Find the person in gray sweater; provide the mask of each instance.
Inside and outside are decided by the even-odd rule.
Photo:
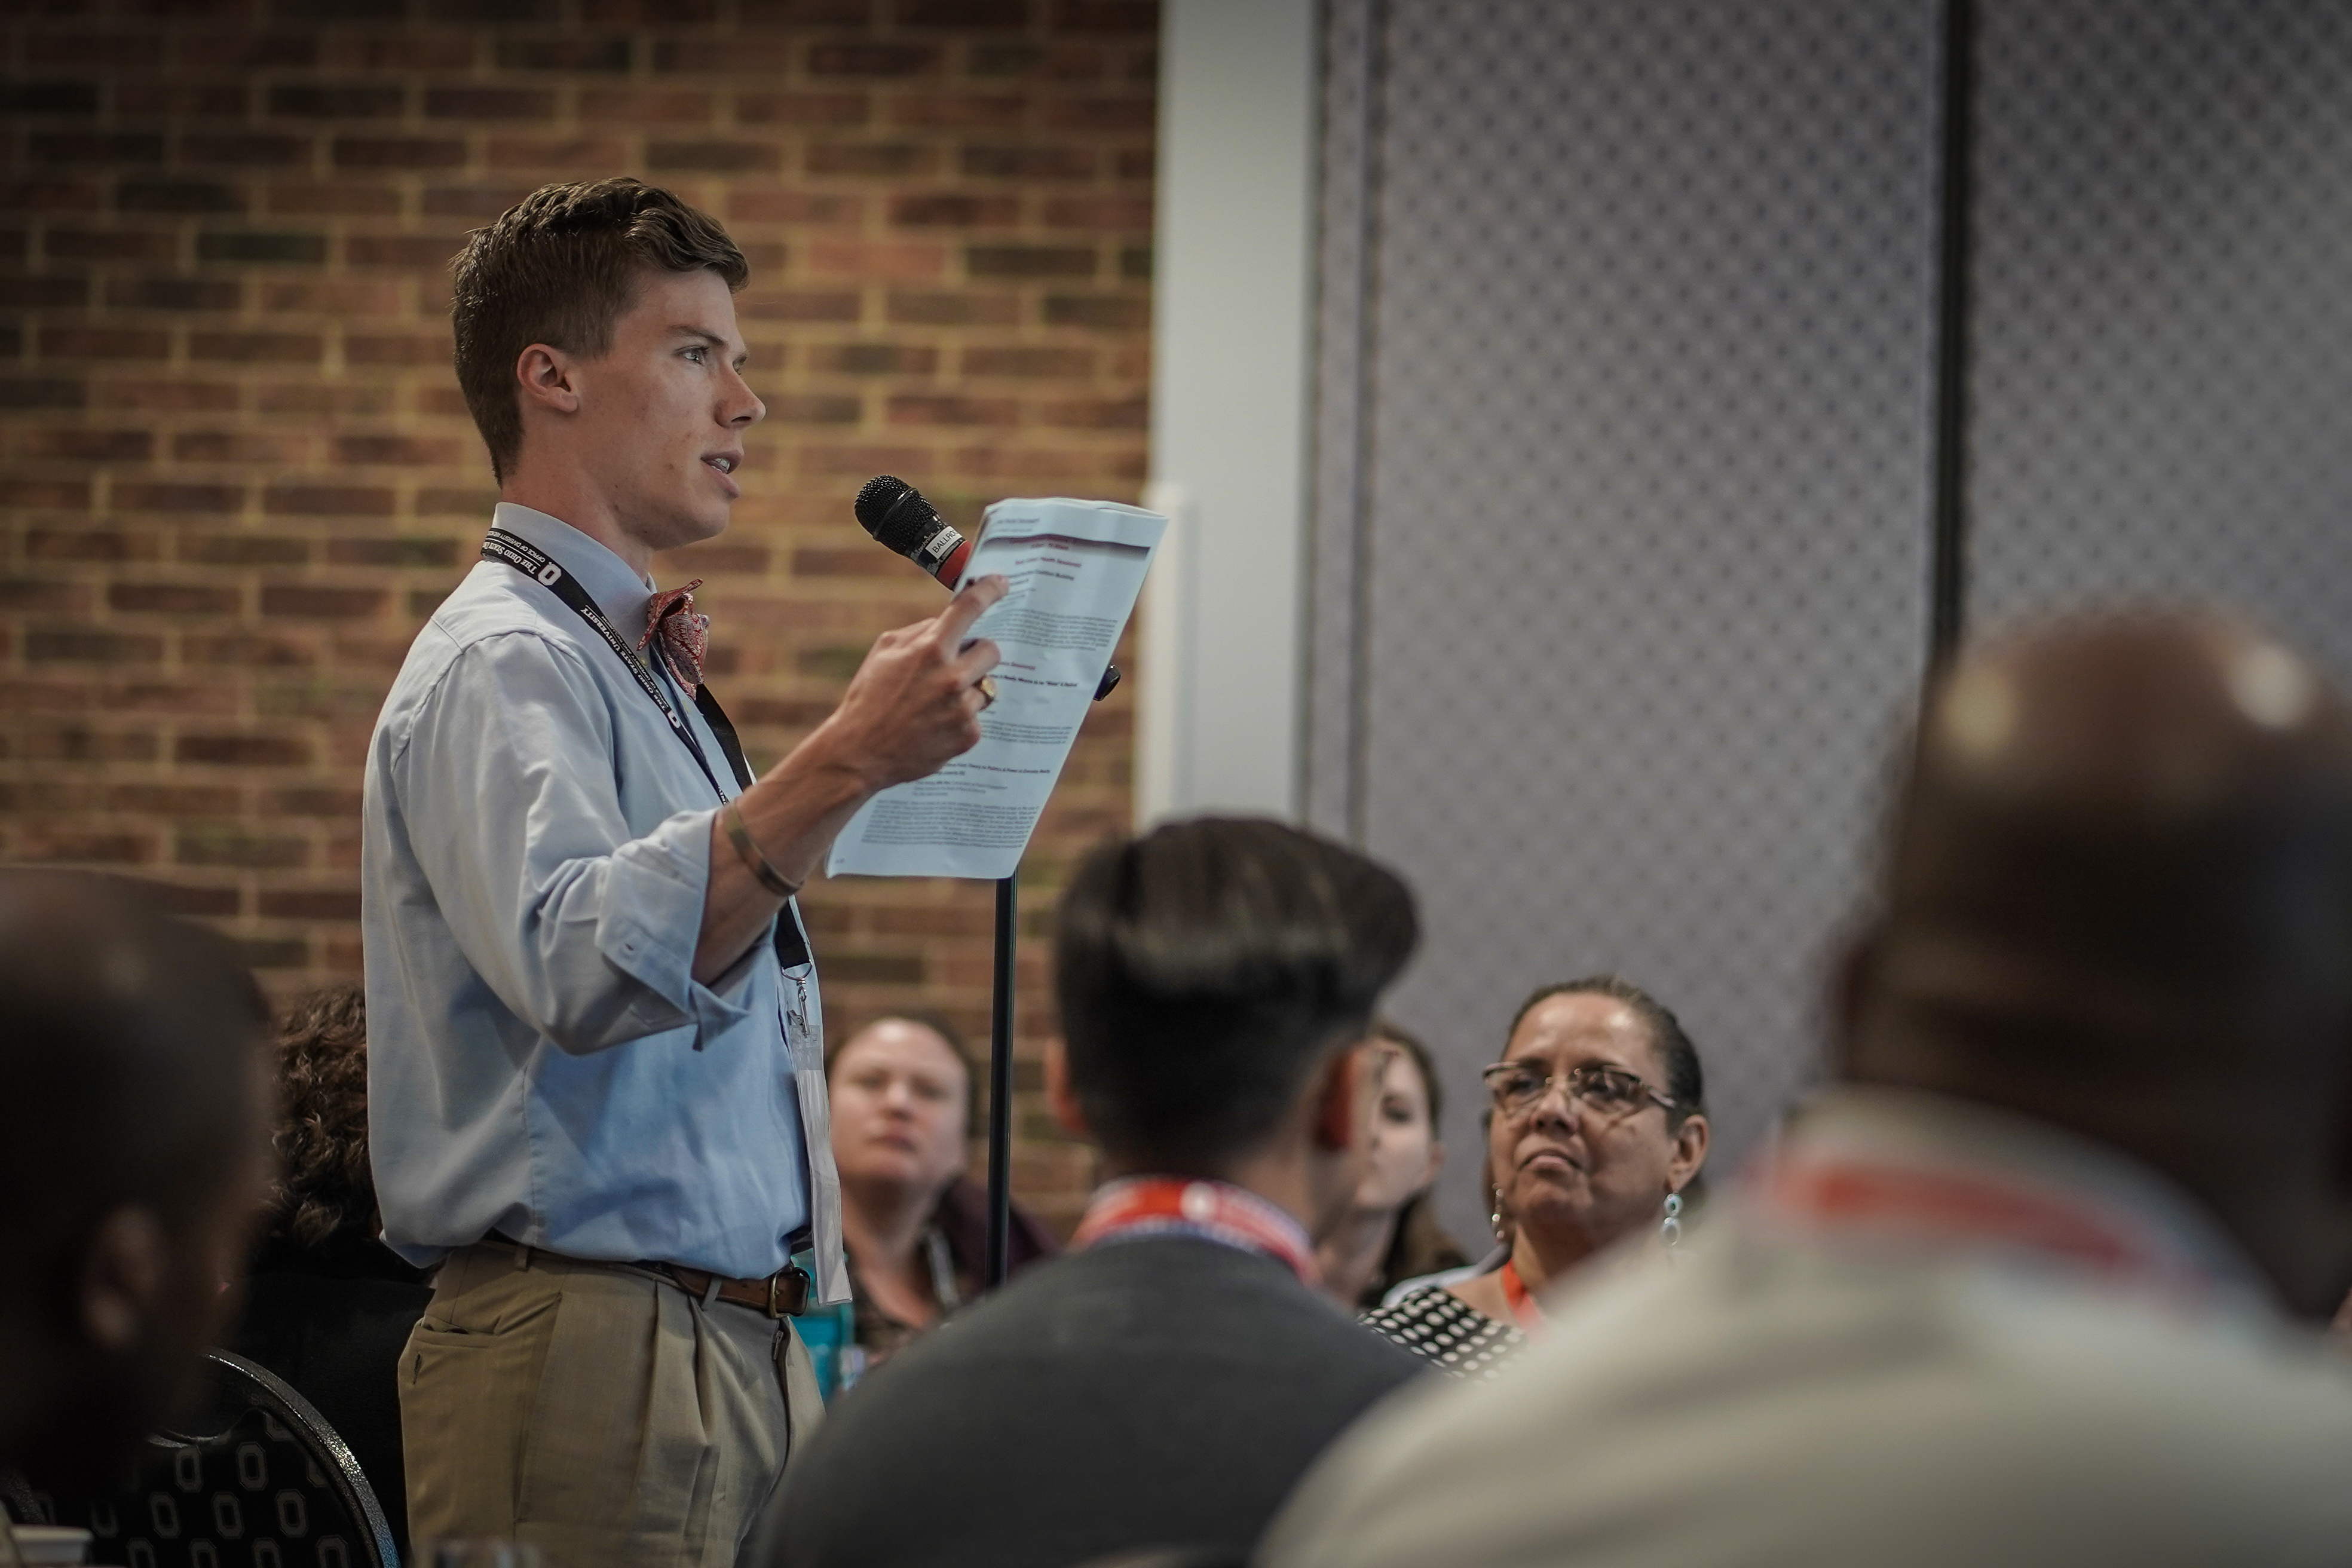
[[[1373,1010],[1418,940],[1412,894],[1391,871],[1336,844],[1271,821],[1192,820],[1098,850],[1081,867],[1059,905],[1056,983],[1066,1044],[1047,1060],[1048,1092],[1063,1122],[1097,1142],[1107,1174],[1066,1257],[1038,1266],[873,1374],[838,1405],[786,1474],[752,1562],[793,1567],[1066,1568],[1109,1553],[1160,1549],[1238,1554],[1248,1550],[1307,1467],[1363,1411],[1419,1374],[1423,1363],[1359,1325],[1318,1291],[1313,1244],[1342,1219],[1360,1178],[1385,1043],[1371,1037]]]

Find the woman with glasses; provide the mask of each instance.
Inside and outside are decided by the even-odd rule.
[[[1492,1267],[1466,1277],[1440,1276],[1364,1317],[1374,1329],[1457,1375],[1487,1375],[1542,1322],[1541,1295],[1553,1281],[1621,1241],[1672,1247],[1680,1242],[1683,1194],[1703,1167],[1710,1139],[1697,1052],[1672,1013],[1637,985],[1610,975],[1542,987],[1523,1004],[1511,1026],[1502,1059],[1483,1073],[1491,1101],[1486,1116],[1488,1176],[1500,1248]]]

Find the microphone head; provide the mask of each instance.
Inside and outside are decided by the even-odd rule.
[[[859,522],[876,541],[895,552],[912,559],[946,525],[919,490],[894,476],[881,475],[868,480],[856,496],[853,508]]]

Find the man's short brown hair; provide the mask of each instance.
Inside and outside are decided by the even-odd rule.
[[[711,269],[737,290],[749,279],[749,264],[718,221],[667,191],[625,176],[543,186],[470,237],[453,263],[455,365],[463,395],[488,449],[494,474],[502,479],[519,454],[523,431],[514,368],[522,350],[537,342],[591,359],[609,350],[615,322],[630,304],[639,279],[649,268],[680,273]]]

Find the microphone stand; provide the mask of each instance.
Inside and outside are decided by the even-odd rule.
[[[983,1289],[992,1290],[1003,1283],[1009,1268],[1013,1067],[1017,937],[1017,872],[996,882],[989,1089],[989,1172]],[[1099,703],[1118,685],[1122,675],[1115,664],[1106,668],[1093,700]]]
[[[992,1290],[1003,1283],[1009,1265],[1011,1118],[1017,912],[1017,873],[996,881],[989,1102],[989,1171],[984,1289]]]

